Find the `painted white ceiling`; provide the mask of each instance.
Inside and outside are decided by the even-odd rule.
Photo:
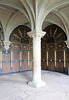
[[[26,25],[30,27],[32,31],[34,30],[38,31],[37,32],[42,30],[43,29],[47,26],[51,24],[55,24],[59,26],[64,30],[67,35],[68,39],[69,37],[69,0],[0,0],[0,20],[2,24],[4,32],[5,40],[5,41],[10,39],[9,38],[9,37],[14,28],[18,26],[19,25]]]

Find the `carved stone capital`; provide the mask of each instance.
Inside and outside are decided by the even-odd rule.
[[[66,42],[68,49],[69,47],[69,41],[65,41],[65,44]]]
[[[27,33],[30,38],[37,37],[43,38],[42,37],[47,33],[43,31],[36,32],[38,31],[32,31]]]
[[[4,46],[6,50],[8,50],[11,43],[10,41],[4,41]]]

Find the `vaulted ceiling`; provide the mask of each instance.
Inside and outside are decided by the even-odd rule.
[[[69,0],[0,0],[0,20],[2,24],[4,33],[5,41],[9,40],[9,37],[11,33],[13,30],[14,29],[19,25],[25,25],[31,28],[32,32],[34,30],[38,31],[42,30],[47,26],[51,24],[55,24],[61,27],[65,32],[67,36],[68,41],[69,39]]]

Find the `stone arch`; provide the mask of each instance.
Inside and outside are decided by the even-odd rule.
[[[43,25],[45,23],[49,23],[48,22],[52,24],[55,24],[59,26],[64,30],[66,35],[67,35],[67,40],[68,38],[68,32],[69,34],[68,30],[69,31],[68,27],[68,23],[63,13],[63,16],[59,11],[55,10],[54,10],[51,12],[57,16],[55,17],[58,17],[60,21],[61,19],[61,22],[63,26],[62,26],[58,23],[56,23],[56,21],[50,19],[46,19],[48,20],[44,21]]]
[[[9,21],[7,26],[7,29],[6,29],[6,36],[7,36],[8,33],[8,38],[6,37],[9,40],[9,37],[12,31],[17,27],[20,25],[28,24],[29,27],[32,27],[30,26],[30,23],[27,19],[21,12],[18,11],[16,14],[14,14]],[[21,15],[22,17],[16,15]],[[15,23],[14,23],[14,20],[15,20]],[[16,20],[15,17],[16,17]],[[16,16],[17,16],[17,17]],[[27,25],[26,26],[27,26]]]
[[[67,0],[65,1],[61,1],[51,5],[51,6],[47,8],[46,12],[43,13],[43,17],[41,18],[41,22],[40,19],[38,23],[39,25],[41,30],[43,22],[45,18],[46,18],[48,14],[56,8],[62,5],[64,5],[68,3],[69,3],[69,1]],[[39,23],[40,22],[40,25]]]
[[[67,40],[68,39],[68,35],[69,31],[68,26],[68,21],[66,17],[65,18],[64,14],[62,14],[58,11],[54,10],[53,13],[55,13],[61,20],[65,28],[65,30],[64,30],[67,36]]]

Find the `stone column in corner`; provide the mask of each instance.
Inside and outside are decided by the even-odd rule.
[[[33,85],[31,86],[37,87],[37,88],[45,85],[45,83],[46,82],[42,81],[41,76],[41,39],[45,34],[46,33],[42,31],[40,32],[29,32],[28,35],[33,38],[33,78],[32,82],[27,83],[31,85]]]

